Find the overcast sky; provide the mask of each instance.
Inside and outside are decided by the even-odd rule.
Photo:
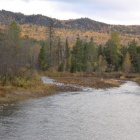
[[[72,19],[84,17],[87,17],[94,20],[112,24],[123,24],[127,25],[138,24],[140,25],[140,0],[0,0],[0,10],[4,9],[5,10],[16,12],[20,12],[26,14],[26,15],[35,14],[40,14],[51,17],[59,19]]]

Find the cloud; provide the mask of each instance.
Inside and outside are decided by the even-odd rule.
[[[79,15],[79,18],[82,14],[82,17],[88,17],[97,20],[109,23],[110,22],[112,22],[114,24],[140,24],[140,21],[137,19],[140,19],[140,15],[137,13],[140,13],[139,7],[140,3],[140,1],[138,0],[116,0],[79,0],[75,1],[71,0],[72,1],[58,0],[51,0],[52,4],[53,2],[57,3],[56,7],[58,11],[63,11],[72,12],[74,16],[75,17]],[[46,0],[46,1],[50,1],[50,0]],[[62,16],[61,16],[62,18],[64,17]]]
[[[114,24],[140,24],[140,20],[139,22],[140,16],[140,7],[139,9],[140,1],[138,0],[88,0],[1,0],[0,9],[10,10],[16,12],[21,12],[25,14],[40,14],[60,19],[68,19],[75,18],[88,17],[95,20]]]
[[[25,2],[30,2],[30,0],[21,0]]]

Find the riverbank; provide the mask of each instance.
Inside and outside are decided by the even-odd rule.
[[[0,86],[0,103],[7,103],[19,101],[28,99],[33,98],[38,98],[47,96],[55,94],[59,92],[70,91],[76,91],[81,90],[77,87],[76,89],[76,87],[68,86],[59,86],[51,84],[43,84],[43,83],[40,79],[40,81],[32,83],[32,85],[25,88],[25,87],[8,86],[3,86],[5,87]]]
[[[118,87],[123,83],[122,80],[132,80],[140,84],[140,80],[139,76],[124,76],[116,74],[117,75],[113,74],[103,75],[102,77],[97,74],[93,73],[92,74],[78,73],[73,74],[69,73],[46,73],[42,75],[44,75],[48,76],[55,80],[56,82],[65,84],[67,85],[56,86],[58,85],[48,84],[43,84],[43,82],[41,80],[32,82],[30,86],[29,85],[25,87],[20,87],[10,86],[0,87],[0,103],[5,103],[23,100],[31,98],[37,98],[46,96],[54,94],[59,92],[70,91],[76,91],[81,90],[78,86],[90,87],[95,88],[101,88],[101,89],[113,87]],[[77,85],[77,87],[75,86],[70,86],[73,85]]]
[[[5,103],[17,101],[23,100],[31,98],[37,98],[43,96],[49,95],[54,93],[53,86],[51,85],[47,85],[45,86],[35,86],[34,89],[32,88],[25,89],[25,88],[10,86],[0,87],[0,103]],[[46,91],[48,92],[45,92]]]
[[[62,86],[48,85],[48,84],[41,87],[43,88],[29,89],[20,88],[10,87],[1,87],[0,90],[0,103],[8,103],[18,101],[24,100],[32,98],[38,98],[47,96],[52,95],[56,93],[62,91],[60,92],[69,91],[76,91],[80,89],[76,88],[72,88],[67,86],[67,87]]]
[[[95,77],[53,77],[53,80],[54,78],[56,82],[67,84],[77,85],[87,87],[96,88],[100,88],[105,89],[103,88],[117,87],[121,85],[122,83],[122,82],[115,80],[110,79],[106,79]]]
[[[117,87],[121,85],[125,81],[133,81],[139,84],[140,84],[140,75],[138,72],[137,74],[131,73],[127,73],[127,74],[119,72],[107,73],[105,73],[101,74],[96,72],[90,73],[62,73],[64,72],[58,73],[53,72],[51,73],[45,73],[44,75],[48,76],[54,79],[58,82],[66,84],[71,84],[83,86],[88,87],[96,88],[100,88],[105,89],[103,88]]]

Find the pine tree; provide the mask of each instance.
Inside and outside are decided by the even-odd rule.
[[[48,66],[48,57],[47,50],[48,52],[47,47],[47,43],[45,42],[41,42],[41,47],[39,55],[39,68],[42,70],[47,70]]]
[[[57,64],[58,66],[58,71],[64,71],[65,58],[64,57],[64,48],[62,44],[61,39],[62,38],[58,37],[58,46],[57,44],[58,51],[55,53],[58,54],[57,60],[55,61],[58,61],[58,64],[56,62],[56,66]]]
[[[136,72],[138,68],[137,63],[137,42],[134,40],[128,44],[128,52],[129,52],[132,63],[132,68],[133,72]]]
[[[48,53],[49,55],[48,60],[49,64],[48,62],[48,67],[53,67],[57,64],[55,64],[57,58],[56,54],[55,50],[56,52],[56,46],[57,48],[56,43],[57,45],[56,37],[54,29],[54,23],[53,19],[50,18],[49,21],[49,26],[46,31],[48,46],[49,46]]]
[[[73,48],[72,53],[71,65],[73,65],[70,67],[74,70],[70,70],[75,72],[78,71],[83,71],[84,69],[84,62],[83,64],[84,60],[84,52],[83,41],[78,37],[76,41],[76,43]]]
[[[105,56],[105,47],[104,46],[100,44],[97,48],[97,52],[98,56],[97,55],[98,59],[101,54],[104,58]]]
[[[61,39],[62,38],[58,37],[58,41],[57,45],[58,51],[56,52],[58,56],[57,55],[58,65],[60,65],[61,64],[63,60],[63,54],[64,56],[63,52],[64,53],[62,44]]]
[[[140,72],[140,46],[138,46],[137,49],[137,55],[138,53],[137,58],[137,62],[138,68],[138,72]]]
[[[112,33],[110,38],[105,45],[106,46],[105,51],[106,55],[106,59],[109,65],[110,65],[110,69],[111,71],[114,70],[119,70],[117,69],[121,68],[122,57],[121,48],[122,48],[120,44],[120,40],[118,34],[119,33],[114,32],[116,33]]]
[[[68,40],[66,37],[65,48],[65,65],[64,66],[66,71],[68,71],[70,68],[70,50]]]
[[[89,43],[86,43],[84,51],[85,51],[85,60],[86,62],[84,63],[90,62],[90,63],[92,67],[92,71],[95,67],[95,65],[97,61],[97,50],[94,43],[92,36]]]

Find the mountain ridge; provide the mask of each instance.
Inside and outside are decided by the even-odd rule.
[[[52,20],[54,25],[53,24],[54,28],[60,28],[73,29],[77,29],[83,31],[92,30],[92,31],[108,33],[115,32],[117,32],[121,34],[125,34],[140,35],[140,25],[117,25],[109,24],[101,22],[96,21],[88,18],[72,19],[66,20],[60,20],[41,15],[42,14],[32,15],[25,15],[21,13],[16,13],[9,11],[4,10],[0,10],[0,24],[4,24],[5,25],[11,23],[12,21],[16,21],[19,24],[30,24],[42,26],[49,26],[50,22],[50,20]]]

